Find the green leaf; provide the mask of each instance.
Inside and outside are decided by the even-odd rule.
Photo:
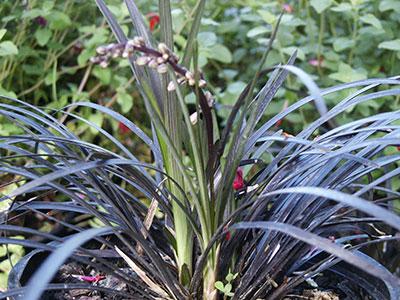
[[[2,39],[7,31],[6,29],[0,29],[0,41]]]
[[[9,41],[5,41],[0,43],[0,56],[5,56],[14,55],[18,54],[18,49],[13,42]]]
[[[103,123],[104,117],[102,113],[99,112],[91,114],[88,118],[88,120],[93,123],[99,127],[101,127]],[[90,126],[89,128],[90,128],[91,133],[96,134],[98,133],[98,130]]]
[[[300,48],[299,48],[292,46],[290,47],[286,47],[281,49],[283,53],[284,53],[290,56],[297,50],[297,58],[301,60],[305,60],[305,55],[304,51]]]
[[[232,284],[228,283],[227,283],[224,288],[224,293],[226,294],[231,292],[232,288]]]
[[[131,95],[127,93],[124,89],[119,89],[117,92],[117,103],[120,105],[122,113],[126,113],[130,111],[133,105],[133,99]]]
[[[332,1],[330,0],[311,0],[310,3],[310,4],[316,11],[316,12],[320,14],[321,13],[329,7],[332,3]]]
[[[105,84],[105,85],[110,83],[112,74],[111,73],[111,69],[109,68],[102,68],[98,66],[95,66],[93,69],[93,75],[98,78],[101,82],[101,83]]]
[[[261,34],[264,34],[271,31],[266,27],[264,26],[259,26],[252,29],[247,33],[247,37],[251,38]]]
[[[270,12],[266,10],[259,10],[257,11],[261,17],[266,23],[271,24],[275,23],[276,19],[275,15]]]
[[[19,258],[23,256],[25,254],[25,250],[23,246],[14,244],[13,245],[9,245],[8,248],[9,251],[14,254]],[[13,236],[13,238],[22,240],[25,239],[23,236]]]
[[[186,24],[186,17],[184,11],[181,9],[174,9],[171,11],[173,26],[175,32],[181,32],[182,30]]]
[[[41,16],[45,17],[46,16],[46,12],[40,9],[35,8],[30,10],[25,10],[22,15],[22,18],[33,19],[37,17]]]
[[[344,83],[349,82],[366,79],[367,77],[367,73],[366,71],[362,69],[358,70],[353,69],[350,65],[344,63],[340,63],[338,72],[330,74],[329,77],[335,80],[337,80]]]
[[[200,32],[197,38],[200,46],[203,47],[209,47],[215,45],[217,42],[217,37],[215,33],[213,32]]]
[[[352,40],[348,38],[341,38],[343,37],[335,39],[334,44],[333,42],[333,47],[336,52],[340,52],[344,50],[352,47],[355,46],[355,42]]]
[[[377,18],[372,14],[368,14],[361,17],[360,20],[365,23],[371,25],[376,28],[378,29],[382,29],[382,25],[379,19]]]
[[[185,96],[185,102],[188,104],[196,104],[196,95],[192,92],[190,93],[189,94]]]
[[[354,7],[359,6],[365,2],[370,0],[350,0],[351,3]]]
[[[10,256],[11,260],[11,264],[9,259],[4,259],[4,260],[0,262],[0,270],[6,273],[9,273],[14,265],[19,261],[21,257],[15,254],[13,254]]]
[[[50,39],[52,35],[52,31],[50,29],[46,28],[41,28],[43,29],[38,29],[35,33],[35,37],[39,45],[42,46],[46,45],[49,40]]]
[[[54,8],[55,4],[55,2],[50,0],[46,1],[44,1],[42,7],[43,10],[46,11],[50,11]]]
[[[378,48],[391,50],[394,51],[400,51],[400,39],[396,39],[394,40],[381,42],[378,46]]]
[[[231,63],[232,61],[232,55],[229,49],[223,45],[219,44],[217,44],[207,49],[208,50],[206,53],[207,58],[213,59],[219,61],[223,63]]]
[[[224,286],[223,282],[219,281],[216,281],[214,285],[216,289],[222,292],[224,292]]]
[[[7,291],[8,283],[8,273],[0,273],[0,289],[5,291],[6,289]]]
[[[229,84],[227,89],[228,93],[232,94],[233,95],[238,95],[243,91],[247,84],[241,81],[237,81]]]
[[[332,11],[339,12],[348,12],[352,10],[352,6],[348,3],[340,3],[338,6],[334,7],[331,8]]]
[[[49,25],[50,29],[57,30],[61,30],[65,29],[71,25],[72,23],[70,17],[64,13],[59,11],[52,11],[52,12],[48,17]]]
[[[96,29],[91,31],[91,33],[93,33],[92,37],[84,42],[86,48],[97,48],[97,46],[101,44],[106,43],[109,36],[109,32],[104,28],[98,28]]]
[[[17,96],[14,92],[6,90],[0,85],[0,95],[5,96],[11,97],[13,98],[17,98]]]
[[[84,66],[90,58],[96,54],[95,50],[93,49],[84,49],[79,55],[77,59],[78,65],[80,66]]]
[[[0,257],[2,257],[6,255],[7,253],[7,249],[5,245],[1,245],[0,248]]]
[[[380,1],[379,8],[380,11],[383,12],[391,10],[393,10],[399,13],[400,13],[400,1],[396,0],[382,0],[384,1]]]
[[[234,280],[238,275],[238,273],[232,274],[233,273],[229,273],[226,277],[226,279],[225,277],[226,281],[230,282]]]

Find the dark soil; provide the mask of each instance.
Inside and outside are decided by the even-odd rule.
[[[92,300],[122,300],[126,298],[118,295],[108,295],[100,291],[84,289],[73,289],[71,290],[48,291],[42,296],[42,300]],[[73,263],[64,264],[60,269],[58,273],[52,282],[55,283],[75,283],[80,284],[88,282],[85,282],[76,277],[83,276],[97,276],[93,271],[89,272],[79,264],[72,262]],[[92,283],[92,285],[104,288],[108,288],[117,291],[133,295],[135,294],[131,291],[130,291],[128,286],[113,276],[107,275],[101,280]],[[140,297],[136,298],[140,300]]]
[[[302,294],[303,295],[289,295],[282,300],[340,300],[339,296],[335,293],[331,291],[322,291],[315,289],[311,290],[304,290]]]

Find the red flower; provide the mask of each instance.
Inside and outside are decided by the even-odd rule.
[[[78,279],[78,280],[87,282],[96,283],[100,281],[105,279],[105,276],[101,275],[92,276],[74,275],[71,276]]]
[[[229,224],[228,224],[224,226],[225,236],[225,240],[228,241],[231,239],[231,233],[228,229]]]
[[[400,150],[400,145],[396,147],[399,152]]]
[[[150,13],[145,16],[149,18],[149,27],[151,32],[153,32],[156,26],[156,25],[160,23],[160,18],[158,14],[153,12]]]
[[[82,42],[80,41],[78,41],[73,45],[72,50],[75,53],[73,54],[78,54],[78,55],[84,50],[84,46]]]
[[[243,189],[245,185],[244,184],[243,176],[243,172],[241,168],[238,168],[236,172],[236,174],[235,178],[233,182],[233,188],[234,190],[238,190]]]
[[[120,122],[119,121],[118,127],[120,134],[126,134],[130,132],[130,130],[124,123]]]
[[[45,18],[42,16],[37,16],[35,20],[37,24],[41,27],[45,27],[47,25],[47,21],[46,18]]]
[[[289,13],[293,13],[293,7],[289,4],[283,4],[282,7],[285,12]]]
[[[281,119],[280,119],[276,122],[275,126],[278,127],[280,127],[282,124],[283,120]]]
[[[311,66],[318,67],[318,66],[321,67],[324,60],[323,57],[318,58],[320,59],[314,58],[308,61]]]

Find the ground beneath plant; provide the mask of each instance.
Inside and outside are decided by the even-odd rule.
[[[119,300],[126,299],[125,297],[117,295],[111,295],[111,296],[96,290],[80,289],[73,289],[69,290],[64,290],[52,292],[52,291],[47,292],[43,295],[42,300],[114,300]],[[82,266],[76,263],[69,263],[63,265],[60,269],[53,282],[58,283],[72,283],[70,284],[79,283],[77,284],[88,283],[83,280],[81,276],[94,277],[99,274],[87,270]],[[132,295],[132,299],[135,294],[126,284],[117,278],[109,275],[108,275],[97,282],[93,282],[92,284],[99,287],[111,289],[115,291],[123,292]],[[133,299],[141,299],[141,297],[139,296]]]
[[[304,290],[302,294],[303,295],[290,295],[286,296],[283,300],[340,300],[339,296],[335,293],[331,291],[322,291],[315,289],[311,290]]]

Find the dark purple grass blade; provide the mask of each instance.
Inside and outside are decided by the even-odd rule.
[[[65,241],[65,243],[52,253],[40,267],[36,271],[29,280],[27,284],[27,289],[24,295],[25,299],[35,300],[40,299],[41,295],[52,278],[56,273],[58,269],[73,253],[75,249],[94,237],[111,231],[109,227],[105,227],[103,228],[95,228],[84,231],[77,234]]]
[[[341,247],[333,243],[328,239],[319,237],[319,236],[296,227],[288,224],[272,222],[245,222],[234,224],[230,229],[253,229],[276,230],[316,247],[336,256],[373,276],[381,279],[385,281],[385,283],[390,284],[387,287],[394,299],[398,299],[400,296],[400,289],[393,289],[393,287],[398,287],[400,284],[400,279],[389,272],[380,265],[379,266],[375,263],[371,263],[371,258],[366,259],[364,255],[362,256],[344,249]]]

